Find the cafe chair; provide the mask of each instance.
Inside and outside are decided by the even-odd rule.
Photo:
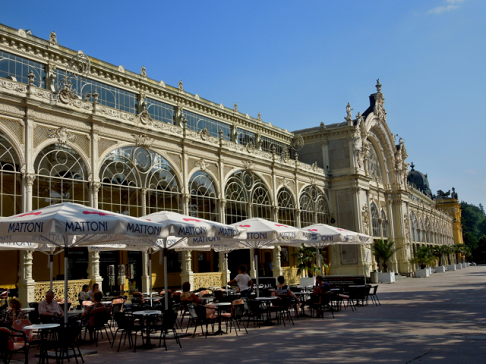
[[[230,334],[233,326],[236,336],[238,336],[237,328],[240,331],[240,322],[248,335],[247,329],[242,319],[243,315],[245,311],[245,305],[243,299],[239,299],[232,302],[231,311],[228,313],[221,313],[221,317],[225,319],[226,323],[226,331],[228,331],[228,323],[229,325],[229,330]]]
[[[248,312],[247,310],[248,317],[247,326],[248,328],[251,319],[253,319],[255,325],[257,325],[257,323],[259,328],[260,328],[263,321],[263,317],[265,312],[262,308],[259,301],[255,300],[249,300],[247,301],[248,305]]]
[[[372,301],[375,305],[381,305],[381,303],[377,295],[377,293],[378,285],[371,287],[372,289],[373,290],[369,292],[368,297],[370,297]]]
[[[25,364],[29,363],[28,362],[28,357],[30,344],[27,341],[26,334],[23,332],[19,332],[15,331],[15,333],[10,330],[6,328],[0,328],[0,358],[3,360],[4,364],[9,364],[13,355],[13,354],[23,352],[25,359],[24,358]]]
[[[167,310],[164,314],[162,320],[162,325],[155,327],[155,331],[160,330],[159,347],[160,347],[163,338],[163,345],[167,351],[166,339],[166,335],[170,333],[174,336],[174,338],[182,349],[182,346],[178,334],[176,330],[177,316],[177,311]]]
[[[49,348],[54,350],[56,357],[56,363],[63,363],[64,359],[67,359],[69,363],[71,358],[69,357],[73,355],[76,361],[76,364],[79,364],[78,357],[81,358],[82,363],[84,363],[84,359],[81,351],[79,347],[79,338],[82,330],[82,326],[77,323],[73,325],[71,324],[63,325],[59,328],[57,338],[58,339],[49,341],[48,346]]]
[[[124,346],[128,337],[129,347],[131,350],[133,343],[133,334],[136,333],[142,329],[142,325],[136,325],[135,323],[134,316],[128,315],[124,312],[115,312],[114,315],[114,319],[117,328],[113,337],[112,348],[115,343],[118,332],[121,332],[121,334],[117,352],[119,352],[122,340],[125,335]]]

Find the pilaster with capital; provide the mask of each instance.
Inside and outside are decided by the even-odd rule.
[[[94,251],[96,252],[90,252],[89,254],[88,271],[88,277],[91,281],[93,283],[97,283],[101,286],[103,279],[100,274],[99,264],[100,260],[99,251]]]
[[[142,254],[142,292],[149,292],[150,288],[149,265],[148,253],[144,252]]]
[[[91,182],[90,183],[90,195],[91,207],[98,209],[98,197],[99,189],[101,188],[101,184],[102,183],[93,181]]]
[[[283,275],[283,270],[281,264],[281,248],[280,246],[276,246],[273,250],[272,255],[273,253],[273,276],[276,277]]]
[[[250,249],[250,276],[252,277],[256,277],[257,271],[257,269],[255,263],[255,251],[254,249]]]
[[[226,267],[226,283],[224,280],[224,274],[223,276],[222,287],[225,287],[230,279],[230,276],[231,272],[228,268],[228,260],[227,256],[228,255],[223,252],[218,252],[218,263],[219,261],[218,267],[220,272],[224,272]]]
[[[32,277],[33,255],[33,251],[29,250],[23,251],[21,253],[20,265],[18,274],[19,278],[18,286],[19,290],[19,298],[22,303],[24,307],[28,307],[28,302],[35,302],[35,282]]]
[[[181,283],[188,282],[192,285],[190,286],[193,287],[194,283],[194,274],[192,268],[192,252],[190,251],[183,251],[182,254],[182,264],[181,279]]]
[[[33,188],[33,184],[36,177],[37,176],[33,173],[24,172],[23,174],[24,196],[24,211],[31,211],[32,209]]]
[[[148,215],[147,214],[147,188],[143,188],[141,189],[142,195],[142,216]]]

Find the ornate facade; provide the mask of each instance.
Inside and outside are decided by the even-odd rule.
[[[62,202],[74,202],[139,217],[163,209],[228,223],[252,217],[259,217],[303,227],[315,223],[329,223],[394,240],[403,248],[393,262],[395,268],[404,274],[411,271],[408,260],[413,242],[452,242],[452,218],[436,208],[433,200],[407,185],[408,166],[405,145],[401,140],[397,143],[388,128],[381,85],[371,98],[372,106],[353,120],[350,107],[345,122],[291,133],[263,121],[260,114],[255,118],[239,111],[236,103],[231,109],[185,91],[181,80],[176,88],[151,79],[145,67],[135,73],[59,45],[54,31],[46,41],[23,30],[0,25],[0,111],[1,213],[2,217]],[[201,285],[213,285],[222,275],[218,272],[223,255],[210,252],[182,252],[169,255],[169,284],[176,286],[186,279]],[[46,257],[40,252],[1,252],[2,256],[21,268],[2,278],[1,285],[13,287],[17,283],[24,301],[34,300],[36,282],[48,280]],[[148,288],[147,256],[120,252],[106,254],[79,252],[80,256],[72,261],[82,267],[75,278],[102,282],[107,264],[134,264],[142,289]],[[252,275],[260,268],[262,274],[285,275],[291,280],[296,280],[292,247],[260,251],[262,264],[272,262],[273,268],[255,267],[251,261],[249,251],[231,253],[229,268],[241,261],[251,265]],[[369,273],[372,263],[369,249],[362,247],[333,247],[328,257],[332,273]],[[154,263],[153,286],[163,286],[162,266]],[[63,270],[62,253],[55,258],[55,271],[60,274]],[[420,233],[415,241],[415,221],[420,222]]]

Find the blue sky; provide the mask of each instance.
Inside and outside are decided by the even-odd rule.
[[[0,22],[15,28],[31,29],[34,35],[47,39],[51,31],[56,31],[60,44],[136,72],[145,65],[149,77],[174,86],[182,79],[185,90],[231,108],[236,101],[240,111],[255,117],[261,112],[263,120],[290,131],[303,128],[343,121],[346,106],[350,102],[355,114],[366,109],[377,78],[382,82],[388,123],[392,132],[405,139],[410,162],[414,162],[416,169],[428,174],[432,191],[456,188],[460,199],[475,204],[486,203],[485,123],[486,85],[486,2],[481,0],[269,1],[118,1],[80,2],[3,0]]]

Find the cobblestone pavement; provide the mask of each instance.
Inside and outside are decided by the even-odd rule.
[[[354,312],[349,309],[336,313],[334,320],[326,313],[326,319],[297,319],[294,325],[254,328],[250,325],[249,334],[229,335],[205,338],[201,336],[181,338],[183,349],[181,350],[172,339],[168,341],[168,352],[161,348],[146,350],[141,349],[134,353],[125,345],[118,353],[105,342],[101,343],[97,354],[86,356],[85,360],[87,364],[110,363],[157,363],[161,362],[178,363],[261,363],[282,362],[367,363],[486,363],[486,266],[478,266],[452,272],[438,273],[427,279],[402,279],[393,284],[380,284],[378,292],[382,305],[360,307]],[[96,347],[91,344],[83,347],[88,350]],[[38,361],[32,357],[32,362]]]

